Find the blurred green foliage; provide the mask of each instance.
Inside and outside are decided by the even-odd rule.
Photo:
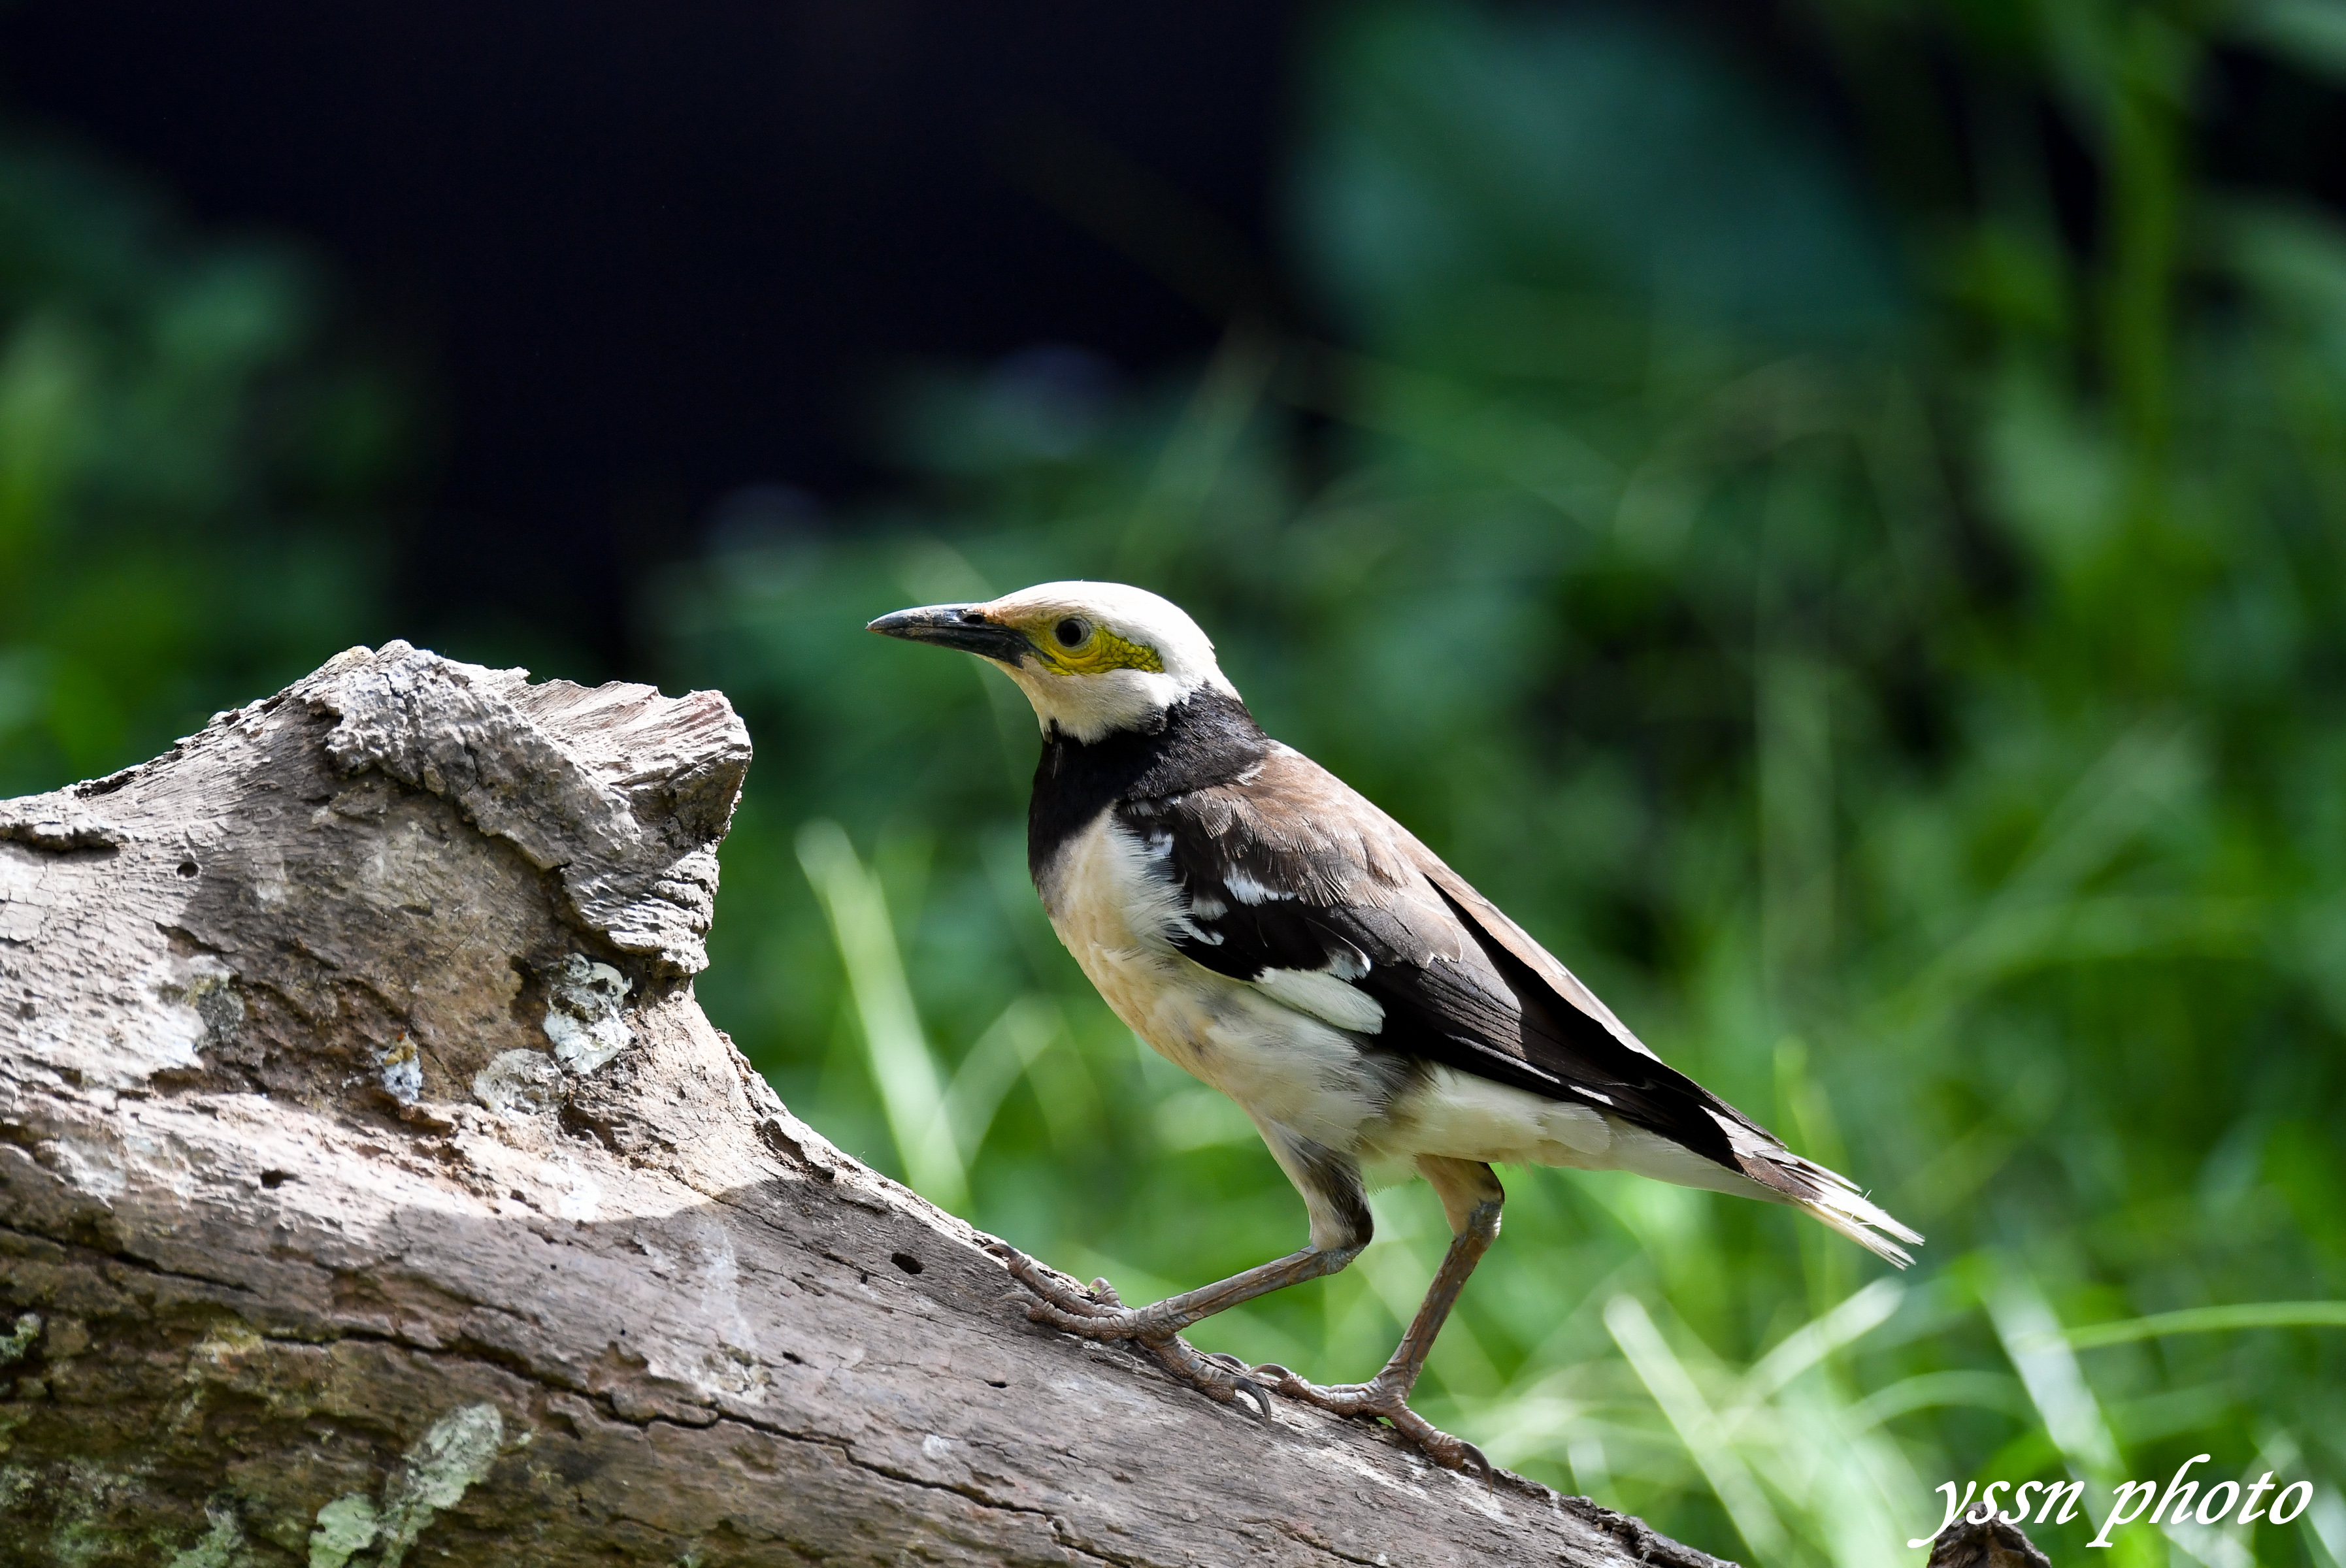
[[[195,239],[179,231],[159,202],[121,177],[18,134],[0,132],[0,796],[48,787],[153,754],[211,712],[280,685],[369,629],[367,516],[403,443],[392,389],[358,357],[328,349],[313,279],[283,247]]]
[[[1846,64],[1857,134],[1828,135],[1685,33],[1620,16],[1422,6],[1346,11],[1319,39],[1288,199],[1296,254],[1341,346],[1239,328],[1193,385],[1104,397],[1077,359],[1035,352],[906,398],[898,444],[924,483],[855,535],[748,529],[654,599],[678,679],[721,686],[750,713],[762,752],[731,843],[707,1002],[801,1110],[851,1147],[1071,1271],[1110,1275],[1131,1300],[1199,1283],[1294,1246],[1303,1214],[1241,1116],[1133,1042],[1056,946],[1025,881],[1022,822],[1035,725],[1008,684],[969,661],[863,636],[867,615],[1073,575],[1137,580],[1192,609],[1264,722],[1387,806],[1571,962],[1653,1044],[1931,1235],[1907,1278],[1784,1212],[1624,1178],[1511,1170],[1506,1231],[1437,1349],[1423,1406],[1510,1463],[1761,1564],[1878,1564],[1939,1522],[1939,1481],[2160,1476],[2203,1451],[2223,1473],[2313,1479],[2318,1502],[2290,1527],[2119,1531],[2114,1560],[2230,1564],[2346,1556],[2341,1345],[2331,1298],[2346,1285],[2346,1161],[2338,1141],[2346,976],[2346,234],[2330,216],[2193,182],[2194,99],[2217,14],[2151,5],[1848,4],[1807,13]],[[1199,1342],[1343,1379],[1372,1371],[1413,1306],[1446,1233],[1428,1193],[1379,1195],[1380,1241],[1349,1273],[1205,1325]],[[2081,242],[2055,210],[2050,124],[2092,162],[2096,231]],[[2266,6],[2226,18],[2253,47],[2313,48],[2298,12]],[[2067,1343],[2062,1329],[2245,1302],[2252,1312],[2172,1319]],[[2064,1561],[2092,1525],[2036,1530]]]

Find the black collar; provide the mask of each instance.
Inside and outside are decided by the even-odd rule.
[[[1120,801],[1179,795],[1234,779],[1268,755],[1271,743],[1239,697],[1203,687],[1137,728],[1116,731],[1089,743],[1066,737],[1055,723],[1046,730],[1034,783],[1029,817],[1029,871],[1038,876],[1059,849],[1109,807]]]

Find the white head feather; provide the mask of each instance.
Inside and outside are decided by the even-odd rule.
[[[1184,610],[1159,596],[1127,585],[1075,580],[1036,585],[974,607],[994,622],[1045,629],[1069,616],[1078,617],[1120,639],[1153,652],[1162,669],[1111,668],[1093,673],[1062,674],[1036,657],[1003,667],[1028,697],[1040,724],[1087,743],[1118,729],[1136,728],[1202,688],[1211,688],[1236,697],[1236,689],[1219,668],[1211,641]]]

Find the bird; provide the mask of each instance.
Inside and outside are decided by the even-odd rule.
[[[1407,1401],[1444,1320],[1498,1231],[1504,1196],[1494,1163],[1615,1170],[1793,1207],[1902,1268],[1922,1239],[1841,1176],[1809,1160],[1651,1051],[1564,964],[1390,815],[1258,724],[1193,618],[1158,594],[1122,584],[1062,580],[984,602],[907,607],[869,622],[870,632],[974,655],[1007,675],[1030,702],[1043,733],[1028,814],[1029,869],[1050,924],[1111,1010],[1151,1048],[1240,1106],[1303,1201],[1310,1225],[1304,1247],[1210,1285],[1131,1308],[1105,1279],[1085,1286],[996,1241],[1032,1319],[1095,1341],[1128,1340],[1191,1388],[1268,1420],[1274,1393],[1346,1416],[1382,1419],[1442,1467],[1491,1476],[1487,1456],[1415,1413]],[[1382,1369],[1365,1383],[1318,1385],[1282,1366],[1198,1352],[1181,1333],[1215,1312],[1347,1267],[1372,1240],[1369,1179],[1414,1169],[1438,1196],[1454,1235],[1420,1308]]]

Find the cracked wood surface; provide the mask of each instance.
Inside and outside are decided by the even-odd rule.
[[[394,644],[349,652],[277,697],[224,716],[154,763],[52,795],[0,803],[0,1565],[542,1563],[1664,1564],[1708,1568],[1715,1561],[1607,1511],[1508,1477],[1492,1488],[1428,1465],[1374,1429],[1290,1405],[1268,1426],[1171,1384],[1141,1359],[1029,1324],[978,1232],[847,1157],[791,1115],[693,1001],[721,839],[750,758],[747,734],[721,696],[527,682]]]

